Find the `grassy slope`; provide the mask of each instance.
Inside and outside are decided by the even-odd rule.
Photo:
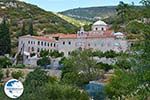
[[[56,15],[67,21],[67,22],[72,24],[78,27],[81,27],[82,26],[91,24],[91,22],[83,20],[80,20],[70,17],[57,13]]]
[[[82,8],[78,8],[69,10],[62,12],[59,13],[75,18],[78,19],[82,19],[92,21],[94,20],[94,17],[99,17],[104,18],[114,15],[116,12],[115,8],[117,7],[114,6],[106,6],[102,7],[94,7]]]

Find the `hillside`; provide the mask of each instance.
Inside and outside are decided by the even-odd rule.
[[[114,15],[116,12],[116,6],[106,6],[102,7],[95,7],[83,8],[79,8],[68,10],[61,12],[60,13],[64,15],[78,19],[88,20],[89,21],[93,21],[97,18],[101,17],[103,20],[103,18],[107,18]]]
[[[39,31],[43,30],[43,28],[50,33],[55,32],[65,32],[63,33],[70,32],[74,32],[76,31],[76,27],[73,25],[62,19],[51,12],[44,11],[44,10],[34,5],[28,4],[24,2],[21,2],[13,0],[0,0],[0,13],[1,19],[4,15],[7,16],[10,21],[10,26],[14,26],[15,23],[16,25],[16,27],[19,28],[17,24],[21,24],[22,21],[26,21],[26,22],[31,18],[33,19],[34,27],[35,25],[35,30]],[[68,28],[69,26],[69,30]],[[4,1],[6,2],[3,2]]]
[[[18,33],[22,30],[21,29],[24,21],[25,23],[25,28],[27,32],[28,31],[29,23],[32,17],[33,22],[34,30],[37,35],[43,35],[43,33],[48,34],[60,32],[63,33],[75,33],[77,31],[77,27],[74,25],[59,17],[53,13],[52,12],[48,12],[42,9],[35,5],[32,5],[27,3],[14,0],[0,0],[0,24],[4,16],[6,16],[9,22],[10,29],[12,40],[12,46],[15,47],[17,46],[17,37]]]
[[[79,20],[68,16],[57,13],[56,14],[56,15],[65,20],[69,23],[70,23],[76,26],[77,27],[81,27],[82,26],[91,24],[91,22],[89,21],[83,20]]]

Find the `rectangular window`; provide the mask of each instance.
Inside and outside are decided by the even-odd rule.
[[[71,42],[69,40],[69,45],[71,45]]]
[[[71,55],[71,52],[68,52],[68,55]]]
[[[63,45],[65,45],[65,42],[63,42]]]
[[[40,52],[40,49],[38,47],[37,52]]]
[[[44,45],[46,46],[46,41]]]
[[[41,42],[41,46],[43,46],[43,42]]]
[[[40,41],[38,41],[38,45],[40,45]]]

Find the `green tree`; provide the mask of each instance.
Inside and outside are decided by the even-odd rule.
[[[49,55],[49,51],[48,50],[46,51],[47,50],[42,50],[40,53],[40,57],[45,57]]]
[[[32,18],[29,22],[29,25],[28,34],[32,35],[30,36],[34,35],[33,25],[33,21]]]
[[[150,84],[149,81],[150,83],[150,57],[149,59],[150,51],[150,33],[150,26],[148,25],[144,25],[146,26],[141,29],[143,38],[141,41],[137,41],[134,45],[132,49],[131,47],[132,52],[131,54],[127,56],[125,62],[123,59],[122,62],[116,65],[120,67],[120,68],[117,69],[115,74],[112,78],[110,82],[106,87],[106,93],[109,98],[117,100],[119,98],[124,99],[133,98],[136,100],[148,100],[148,98],[150,94],[149,88]],[[125,67],[122,69],[123,65]]]
[[[86,50],[88,51],[84,51],[78,52],[78,55],[72,56],[66,60],[64,62],[64,66],[62,70],[63,71],[62,76],[62,80],[67,83],[79,86],[81,86],[89,82],[90,81],[98,79],[102,73],[101,72],[100,68],[97,65],[96,61],[89,56],[91,52],[92,51]]]
[[[67,59],[68,58],[64,57],[59,61],[59,64],[64,64],[64,63]]]
[[[12,62],[10,61],[11,60],[6,57],[0,57],[0,68],[6,68],[11,66],[12,64]]]
[[[110,51],[106,51],[104,54],[106,58],[114,58],[118,56],[118,55],[115,51],[111,50]]]
[[[47,73],[44,71],[40,69],[35,69],[34,71],[28,74],[26,79],[24,83],[25,90],[23,96],[22,95],[20,99],[23,100],[30,100],[28,99],[33,100],[89,100],[89,98],[86,92],[80,90],[79,88],[70,86],[65,84],[61,84],[61,82],[60,82],[54,78],[47,76]]]
[[[23,78],[24,74],[22,71],[15,71],[11,73],[12,77],[16,79]]]
[[[148,0],[141,0],[140,4],[141,2],[145,8],[142,10],[143,16],[145,18],[150,18],[150,1]]]
[[[21,30],[18,35],[19,37],[22,36],[26,35],[25,22],[23,21]]]
[[[37,65],[42,66],[50,65],[51,63],[50,58],[48,57],[44,57],[42,58],[37,61]]]
[[[0,25],[0,55],[9,54],[11,53],[11,41],[9,29],[7,22],[6,17],[4,17],[2,23]]]
[[[149,7],[150,7],[150,1],[148,0],[141,0],[140,3],[142,3],[144,6]]]
[[[55,50],[54,51],[50,51],[49,56],[56,58],[61,57],[65,56],[64,55],[64,53],[62,52],[60,53],[59,51]]]
[[[3,72],[0,68],[0,83],[3,77]]]
[[[113,67],[113,66],[108,64],[102,63],[101,62],[96,65],[101,69],[102,69],[107,72],[108,71],[114,68]]]
[[[42,90],[43,97],[42,95],[41,100],[43,99],[46,100],[50,100],[48,99],[55,100],[89,100],[89,97],[86,92],[82,91],[76,87],[69,86],[65,84],[60,84],[56,83],[52,84],[53,83],[48,83]]]
[[[120,2],[116,9],[117,13],[117,14],[119,17],[120,19],[121,17],[121,22],[124,23],[128,21],[128,18],[131,11],[131,6],[130,5],[125,3],[122,1],[120,1]]]
[[[24,93],[26,93],[22,96],[25,97],[32,97],[32,93],[33,95],[35,91],[41,92],[40,91],[40,89],[39,88],[45,85],[49,80],[49,79],[46,72],[45,71],[38,68],[36,69],[32,72],[31,72],[28,74],[24,83],[25,91]]]

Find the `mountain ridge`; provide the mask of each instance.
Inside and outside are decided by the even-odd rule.
[[[80,20],[80,19],[82,20],[86,20],[91,22],[95,21],[99,19],[107,19],[107,18],[116,16],[117,12],[116,10],[117,6],[99,6],[95,7],[91,7],[77,8],[66,10],[58,13],[74,18]],[[136,5],[135,5],[133,6],[137,9],[140,9],[144,7]]]
[[[81,19],[91,21],[95,21],[96,18],[101,17],[102,19],[105,18],[112,16],[115,14],[116,14],[116,7],[118,6],[99,6],[95,7],[91,7],[77,8],[64,11],[58,13],[63,14],[64,14],[64,15],[78,19]]]

